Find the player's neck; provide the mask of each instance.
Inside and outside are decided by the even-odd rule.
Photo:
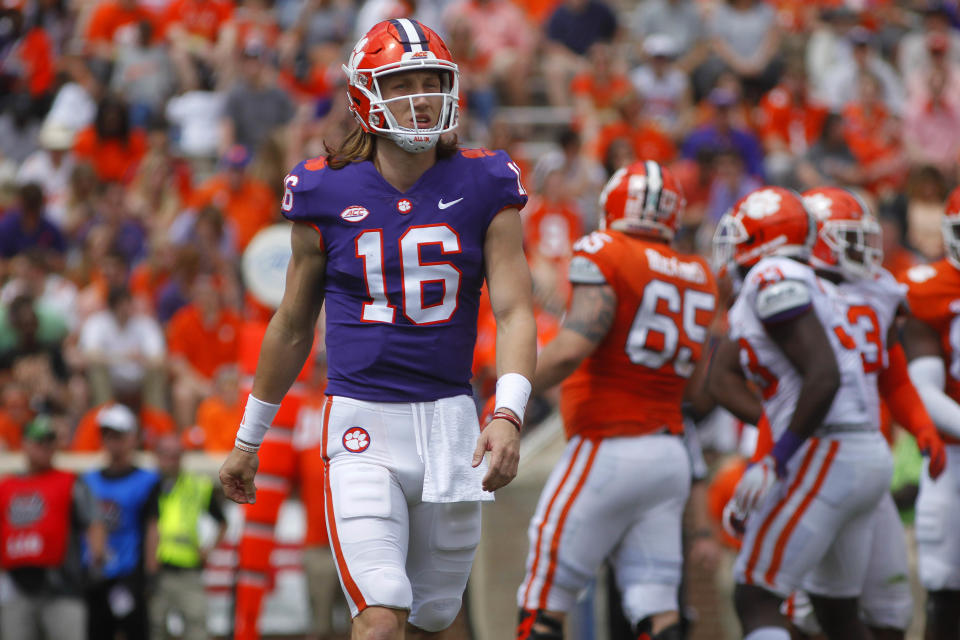
[[[374,158],[374,164],[385,180],[400,192],[407,192],[425,172],[436,163],[436,150],[432,149],[422,153],[412,153],[405,151],[393,143],[385,139],[379,139],[377,145],[376,152]]]

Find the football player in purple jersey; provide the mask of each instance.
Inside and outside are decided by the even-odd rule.
[[[279,406],[310,351],[320,308],[326,304],[326,344],[329,372],[321,445],[327,470],[325,491],[328,530],[342,585],[354,618],[352,638],[438,637],[456,618],[480,534],[480,503],[513,479],[517,471],[520,429],[536,359],[536,336],[529,271],[523,253],[519,210],[527,201],[517,165],[503,152],[459,148],[446,137],[458,126],[458,69],[438,34],[412,19],[395,19],[378,23],[356,45],[345,68],[351,109],[361,125],[324,157],[302,162],[286,177],[282,211],[293,224],[292,252],[283,299],[266,332],[253,385],[234,447],[219,473],[228,497],[240,503],[254,502],[257,450]],[[497,323],[497,391],[495,417],[481,432],[470,387],[479,298],[485,278]]]

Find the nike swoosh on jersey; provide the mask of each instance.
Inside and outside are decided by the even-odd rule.
[[[445,203],[441,198],[438,203],[438,208],[442,210],[446,209],[458,203],[464,199],[462,197],[455,200]]]

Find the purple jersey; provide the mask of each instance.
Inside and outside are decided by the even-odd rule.
[[[327,393],[369,401],[400,402],[430,401],[469,392],[480,293],[484,278],[483,246],[488,225],[501,210],[510,207],[522,208],[527,201],[517,166],[504,151],[462,150],[451,158],[439,160],[407,192],[401,193],[388,183],[369,161],[350,164],[335,171],[319,159],[300,163],[285,179],[284,215],[290,220],[311,224],[321,233],[327,258],[325,292],[328,369]]]

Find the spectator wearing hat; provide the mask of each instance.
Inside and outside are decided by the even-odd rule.
[[[681,140],[691,127],[692,101],[692,94],[688,75],[678,67],[675,61],[679,53],[679,48],[673,36],[663,33],[655,33],[644,40],[643,47],[646,63],[633,70],[630,77],[635,90],[644,97],[644,115],[654,121],[675,140]]]
[[[115,638],[120,631],[126,640],[141,640],[148,637],[148,626],[143,559],[157,557],[157,502],[160,476],[156,472],[138,468],[132,462],[137,443],[137,419],[131,410],[121,403],[103,408],[96,416],[108,462],[103,469],[88,472],[82,476],[98,502],[108,531],[106,559],[96,580],[87,588],[88,638]]]
[[[261,45],[255,42],[247,45],[241,54],[239,79],[227,93],[225,116],[222,122],[222,143],[228,150],[234,145],[241,145],[251,152],[257,152],[263,143],[280,128],[288,124],[294,116],[294,105],[288,93],[278,86],[276,71],[268,60],[269,52]]]
[[[35,183],[26,183],[17,188],[17,207],[0,219],[0,258],[8,259],[22,252],[35,247],[62,254],[66,251],[67,246],[60,229],[47,218],[45,210],[44,195],[41,187]]]
[[[648,38],[655,35],[669,36],[675,48],[676,66],[684,72],[689,73],[703,61],[708,51],[704,36],[704,24],[696,3],[691,0],[647,0],[637,4],[627,19],[627,27],[635,42],[642,43],[645,50]],[[644,58],[650,54],[642,51]]]
[[[903,110],[905,99],[904,89],[901,80],[892,66],[884,60],[874,46],[874,36],[865,28],[857,25],[848,32],[846,38],[850,46],[850,57],[841,57],[826,76],[822,95],[816,96],[833,111],[839,111],[857,98],[859,78],[867,74],[874,76],[879,81],[880,95],[889,112],[899,116]]]
[[[238,253],[242,251],[257,232],[278,219],[279,210],[277,201],[268,185],[250,175],[247,170],[251,157],[247,148],[240,145],[234,145],[227,150],[222,159],[222,170],[197,188],[190,201],[190,207],[197,212],[210,205],[219,208],[235,230],[237,245],[235,249]]]
[[[749,174],[761,180],[764,176],[763,151],[758,139],[752,132],[737,126],[734,122],[735,115],[734,110],[738,103],[737,97],[730,89],[718,87],[709,93],[708,100],[713,108],[711,121],[693,130],[682,145],[682,156],[687,159],[694,160],[703,149],[716,150],[731,148],[739,153]]]
[[[30,640],[40,637],[50,640],[84,640],[87,636],[87,615],[82,589],[88,577],[82,559],[82,545],[85,540],[90,569],[98,572],[106,560],[106,529],[99,515],[96,501],[86,482],[70,473],[54,469],[52,462],[59,438],[52,417],[40,414],[25,426],[23,444],[27,467],[26,473],[4,477],[0,482],[0,564],[4,572],[2,579],[5,595],[0,604],[0,635],[6,640]]]
[[[17,173],[17,183],[21,185],[32,183],[40,185],[45,197],[46,211],[51,221],[60,228],[64,227],[68,220],[67,202],[71,176],[75,166],[74,156],[71,152],[74,136],[74,132],[65,126],[48,120],[41,128],[38,137],[40,147],[25,158]]]
[[[178,437],[171,435],[161,439],[156,446],[157,464],[161,475],[157,509],[157,539],[156,556],[146,558],[146,568],[153,586],[149,604],[151,640],[163,640],[172,637],[168,630],[167,617],[175,610],[183,617],[182,640],[203,640],[207,639],[207,600],[202,578],[207,554],[221,542],[227,528],[220,494],[214,490],[214,483],[210,477],[190,473],[182,469],[182,447]],[[199,523],[203,514],[208,514],[217,524],[217,532],[212,542],[200,540]]]

